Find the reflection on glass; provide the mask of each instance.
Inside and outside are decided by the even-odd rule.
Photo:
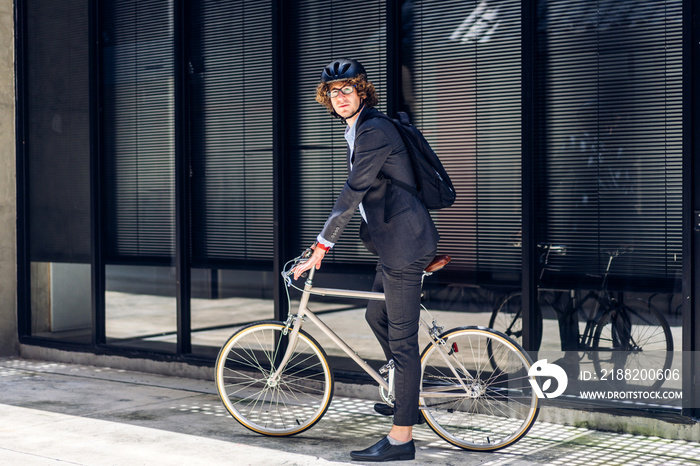
[[[105,311],[107,342],[116,346],[131,347],[147,350],[174,352],[177,334],[176,309],[175,267],[135,266],[108,265],[106,271]]]
[[[32,324],[31,331],[32,335],[50,338],[68,342],[88,344],[92,342],[92,327],[91,268],[90,264],[61,263],[53,262],[31,262],[31,308]]]
[[[539,246],[540,262],[538,301],[533,317],[536,336],[532,350],[539,350],[535,357],[558,365],[566,372],[572,389],[612,392],[637,392],[635,401],[680,407],[680,398],[658,399],[660,391],[681,390],[681,358],[679,354],[681,337],[681,293],[658,291],[621,291],[609,285],[616,258],[632,252],[628,249],[606,251],[607,265],[602,275],[582,277],[577,284],[561,282],[560,268],[552,265],[552,256],[566,254],[566,247],[544,243]],[[517,290],[505,296],[495,308],[488,325],[504,333],[522,344],[522,292]],[[573,390],[566,395],[580,397],[579,393]]]
[[[681,222],[681,141],[680,137],[681,27],[670,19],[680,15],[680,4],[668,9],[650,1],[640,2],[640,9],[650,13],[657,8],[666,19],[654,27],[641,27],[633,11],[591,10],[587,1],[550,1],[539,12],[539,37],[542,42],[543,77],[540,90],[546,102],[538,159],[537,220],[540,261],[539,288],[536,318],[540,356],[558,364],[584,390],[632,391],[647,394],[653,391],[680,388],[680,332]],[[680,406],[680,400],[641,397],[636,399],[610,399],[614,401]]]
[[[274,305],[271,280],[273,272],[249,270],[192,269],[191,323],[193,352],[206,351],[205,347],[218,349],[238,328],[246,324],[262,320],[272,320],[274,316]]]

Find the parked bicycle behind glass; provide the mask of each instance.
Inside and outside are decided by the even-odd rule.
[[[650,301],[637,298],[623,299],[623,293],[609,290],[608,279],[614,259],[631,252],[629,248],[604,251],[608,257],[607,266],[600,280],[598,289],[585,292],[577,289],[566,290],[538,287],[538,303],[534,311],[535,337],[532,350],[539,351],[542,340],[543,328],[543,310],[552,309],[560,321],[560,334],[565,335],[567,331],[561,328],[561,322],[570,318],[573,323],[574,347],[566,347],[562,336],[562,350],[573,350],[578,360],[587,355],[593,363],[597,375],[616,373],[620,370],[670,370],[673,360],[673,340],[670,327],[663,315]],[[489,323],[490,327],[502,332],[522,345],[522,291],[514,291],[505,296],[493,311]],[[551,254],[566,254],[566,246],[543,243],[538,245],[541,252],[539,283],[543,282],[546,273],[556,273],[557,269],[550,265]],[[665,382],[663,378],[628,380],[624,378],[617,380],[620,386],[634,386],[640,388],[657,389]],[[580,318],[583,328],[578,323]]]

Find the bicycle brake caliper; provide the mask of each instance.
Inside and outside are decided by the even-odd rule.
[[[285,322],[285,326],[282,332],[282,334],[286,336],[289,332],[292,327],[293,327],[296,316],[292,314],[289,314],[287,319]]]
[[[431,329],[430,330],[430,334],[433,340],[437,341],[444,330],[444,327],[438,326],[436,322],[436,321],[433,320]]]

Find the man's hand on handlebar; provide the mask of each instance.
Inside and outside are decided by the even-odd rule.
[[[321,262],[325,256],[326,252],[322,248],[316,247],[316,243],[311,248],[313,252],[310,258],[306,261],[294,267],[292,271],[294,275],[294,280],[298,279],[300,275],[315,266],[316,268],[320,270]]]

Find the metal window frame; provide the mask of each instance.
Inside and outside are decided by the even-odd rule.
[[[521,138],[522,150],[521,154],[522,210],[522,269],[521,273],[522,299],[522,317],[523,345],[526,350],[532,350],[536,337],[535,333],[536,327],[533,323],[534,311],[537,299],[537,260],[535,218],[535,190],[536,180],[535,171],[536,137],[538,129],[536,117],[538,104],[535,94],[535,87],[537,83],[536,69],[537,17],[537,2],[521,2],[521,48],[522,52],[521,73],[522,98],[521,103]]]
[[[99,0],[89,1],[89,15],[90,87],[89,94],[90,116],[90,142],[91,162],[90,166],[92,206],[91,218],[92,238],[92,262],[91,266],[92,280],[93,337],[92,342],[94,349],[106,344],[106,327],[105,306],[106,276],[104,260],[102,253],[102,242],[103,229],[102,225],[105,200],[102,195],[102,117],[102,111],[100,70],[102,66],[102,56],[98,39],[101,26],[101,12]]]
[[[700,358],[697,353],[700,330],[700,303],[697,298],[700,292],[700,225],[696,216],[700,211],[700,190],[695,185],[694,180],[700,180],[700,120],[700,85],[698,78],[700,71],[700,26],[697,21],[700,17],[700,8],[695,0],[683,0],[683,129],[682,191],[683,195],[683,261],[682,294],[683,301],[682,316],[682,341],[683,359],[682,363],[683,415],[700,419],[700,384],[695,382],[694,375],[700,372]]]
[[[27,29],[26,22],[25,1],[14,1],[15,27],[15,86],[16,90],[15,101],[16,170],[17,242],[17,297],[18,335],[20,343],[31,335],[31,271],[29,258],[28,231],[29,224],[27,215],[28,205],[26,184],[27,174],[26,157],[28,140],[27,133],[27,115],[26,106],[27,98],[25,82],[26,78],[26,53],[25,34]]]
[[[289,3],[282,0],[272,0],[272,37],[273,49],[272,54],[274,62],[280,64],[273,75],[273,229],[274,252],[273,257],[273,277],[279,277],[286,261],[291,255],[293,240],[287,233],[292,230],[289,224],[289,219],[293,216],[291,197],[285,195],[289,190],[291,183],[288,178],[291,171],[289,156],[290,136],[285,129],[284,116],[289,106],[290,93],[284,93],[284,83],[292,76],[287,76],[287,70],[293,69],[290,54],[285,54],[285,44],[289,43],[290,28],[288,22],[284,20],[285,12],[285,4],[289,8]],[[276,280],[273,286],[274,320],[285,320],[289,311],[289,307],[286,298],[285,286],[281,280]]]
[[[189,126],[188,69],[187,45],[189,41],[189,29],[186,24],[190,7],[188,0],[174,0],[173,12],[174,34],[174,84],[175,140],[175,174],[176,242],[175,253],[176,271],[177,335],[176,354],[185,355],[192,352],[191,337],[191,301],[190,218],[190,171]]]

